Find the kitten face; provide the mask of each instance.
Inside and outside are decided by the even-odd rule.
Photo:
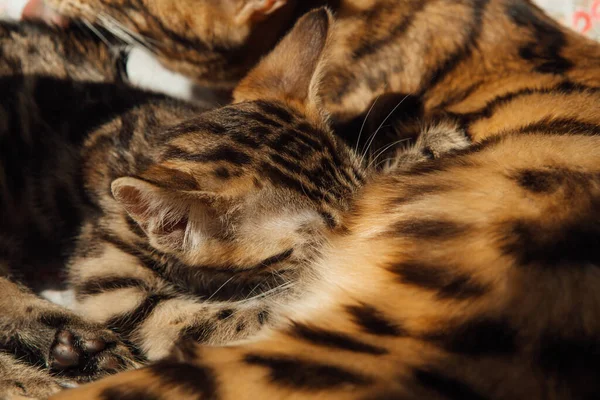
[[[63,16],[75,20],[83,20],[100,25],[127,41],[144,45],[154,51],[165,66],[192,78],[202,84],[226,88],[230,88],[241,79],[262,54],[274,45],[289,17],[293,1],[283,0],[139,0],[132,3],[121,0],[45,0],[46,5]],[[237,54],[235,58],[229,57],[233,53]]]
[[[176,258],[191,268],[210,267],[220,269],[289,271],[313,257],[314,250],[328,232],[339,227],[341,213],[348,209],[350,199],[363,182],[363,172],[354,154],[331,133],[320,111],[316,94],[323,56],[326,51],[330,20],[329,13],[323,10],[301,20],[289,36],[253,70],[235,92],[236,104],[206,113],[164,133],[164,138],[156,143],[156,163],[136,176],[118,178],[112,184],[113,195],[144,231],[153,247]]]

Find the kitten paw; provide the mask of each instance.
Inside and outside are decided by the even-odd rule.
[[[383,172],[391,172],[409,168],[420,162],[436,159],[457,151],[466,149],[471,145],[471,141],[463,129],[456,123],[450,120],[443,120],[421,130],[420,134],[413,145],[406,147],[397,149],[394,156],[390,158],[383,164]]]
[[[65,328],[57,331],[55,338],[50,350],[49,365],[52,372],[77,379],[89,380],[91,376],[95,378],[101,375],[110,374],[134,366],[131,354],[124,344],[120,343],[116,336],[111,331],[102,331],[98,333],[70,328]]]

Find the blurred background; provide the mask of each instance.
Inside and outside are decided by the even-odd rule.
[[[600,40],[600,0],[535,0],[533,1],[543,8],[552,16],[573,29],[597,40]]]

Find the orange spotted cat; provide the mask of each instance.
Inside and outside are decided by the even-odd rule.
[[[200,116],[193,125],[183,125],[174,132],[186,132],[172,154],[184,150],[188,160],[204,157],[202,151],[192,155],[190,144],[227,125],[234,115],[237,124],[264,133],[267,147],[262,149],[278,166],[261,169],[265,182],[279,189],[279,202],[297,210],[299,204],[322,204],[319,214],[326,215],[318,241],[309,245],[315,254],[302,268],[301,288],[292,300],[271,309],[272,327],[251,338],[221,347],[207,347],[183,339],[169,359],[139,370],[123,373],[56,396],[65,399],[181,398],[224,399],[256,398],[267,399],[594,399],[600,391],[597,372],[600,367],[600,224],[600,150],[597,75],[598,46],[555,26],[527,1],[467,1],[446,3],[444,15],[455,18],[461,25],[435,25],[435,30],[463,32],[455,37],[439,35],[441,44],[464,49],[442,64],[434,63],[417,73],[431,78],[424,85],[429,104],[444,102],[439,93],[452,94],[445,101],[457,120],[481,143],[441,158],[377,172],[365,166],[350,147],[334,140],[322,109],[321,94],[338,45],[330,14],[322,9],[304,16],[288,36],[243,80],[234,93],[236,104]],[[112,188],[133,217],[143,223],[163,207],[157,191],[144,183],[123,178]],[[231,186],[232,197],[271,204],[272,188],[244,180],[246,170],[257,168],[255,163],[239,169],[242,183]],[[480,18],[476,32],[465,27],[459,10],[468,3]],[[470,90],[450,85],[450,78],[465,73],[471,68]],[[501,27],[511,27],[521,35],[515,43],[499,34]],[[204,189],[186,186],[184,199],[201,199]],[[290,216],[279,218],[277,227],[290,226],[290,232],[301,229]],[[284,150],[271,144],[290,141],[289,132],[301,143]],[[229,213],[217,203],[206,210],[227,220]],[[485,53],[488,41],[495,41],[508,51]],[[222,136],[234,138],[241,134],[234,129],[222,129]],[[417,53],[434,53],[436,46],[427,44]],[[237,158],[230,154],[227,162],[238,171]],[[502,77],[489,74],[510,70],[520,72]],[[407,30],[423,22],[415,17]],[[183,162],[170,165],[185,172]],[[585,59],[576,50],[588,48]],[[316,148],[319,161],[312,165]],[[474,62],[482,57],[491,63]]]

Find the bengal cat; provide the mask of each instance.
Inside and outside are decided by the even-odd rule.
[[[231,107],[197,118],[200,108],[126,87],[114,67],[119,58],[104,44],[82,31],[52,31],[41,26],[0,24],[0,84],[4,94],[0,102],[0,293],[0,396],[23,395],[42,398],[64,387],[165,357],[176,341],[185,338],[217,345],[244,338],[277,321],[275,309],[299,297],[311,271],[305,267],[317,256],[324,233],[338,228],[340,212],[348,208],[346,192],[352,191],[366,177],[335,137],[318,133],[302,118],[268,102]],[[465,135],[454,127],[433,127],[413,146],[406,147],[397,162],[408,164],[468,145]],[[48,296],[62,294],[71,312],[34,296],[39,292]],[[260,116],[279,112],[279,121]],[[306,162],[301,166],[293,163],[300,153]],[[341,177],[337,172],[342,160],[346,170]],[[310,173],[315,182],[298,178]],[[254,116],[256,123],[247,125],[247,116]],[[202,127],[209,129],[202,135],[195,132]],[[31,292],[19,284],[32,286]]]
[[[25,17],[40,17],[47,20],[59,15],[64,19],[90,22],[101,26],[121,37],[130,44],[139,45],[153,51],[164,65],[193,79],[198,83],[215,88],[233,89],[237,83],[260,58],[273,47],[278,40],[301,14],[323,2],[319,0],[305,0],[301,2],[282,0],[105,0],[17,0],[24,4],[36,3],[26,9]]]
[[[595,87],[589,59],[578,72],[578,83],[563,83],[560,90],[524,91],[495,101],[485,119],[495,122],[482,133],[474,124],[469,132],[495,135],[459,153],[386,173],[369,172],[351,147],[333,139],[319,96],[323,74],[336,48],[329,12],[320,9],[303,17],[289,35],[245,78],[235,92],[236,104],[199,117],[193,126],[185,125],[174,131],[184,135],[170,154],[185,154],[185,160],[170,165],[184,172],[192,162],[206,162],[206,157],[192,156],[191,140],[226,132],[235,140],[230,121],[286,144],[295,137],[304,147],[270,145],[260,150],[276,163],[263,166],[252,163],[248,173],[238,162],[255,159],[253,146],[228,156],[228,190],[247,204],[265,204],[260,216],[277,215],[277,226],[291,232],[299,228],[293,215],[281,215],[282,207],[302,210],[307,201],[318,205],[312,218],[326,228],[309,247],[319,256],[309,257],[301,290],[296,300],[272,308],[269,316],[278,322],[259,336],[222,347],[211,347],[183,341],[170,359],[139,370],[123,373],[56,396],[65,399],[252,399],[596,399],[600,390],[600,290],[600,141]],[[154,186],[130,177],[113,182],[113,189],[134,218],[151,226],[164,215],[164,199]],[[529,69],[529,84],[567,78],[560,75],[546,75],[535,65]],[[203,197],[206,188],[185,184],[180,188],[193,198]],[[204,211],[228,219],[228,212],[215,203]],[[179,226],[184,203],[177,203],[171,226]],[[257,167],[264,180],[252,182]],[[288,246],[282,244],[271,253],[281,254]],[[273,208],[271,190],[280,190]],[[262,236],[265,226],[252,231]],[[575,62],[565,57],[563,66]],[[505,23],[500,13],[494,20]]]

